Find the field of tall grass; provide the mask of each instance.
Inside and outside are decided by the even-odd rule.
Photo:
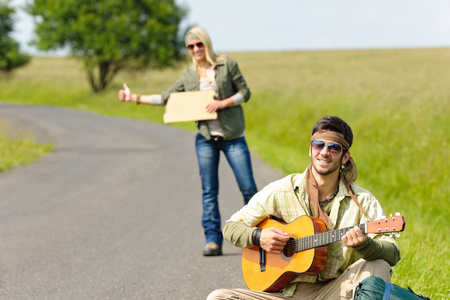
[[[229,53],[238,63],[253,93],[250,101],[244,105],[247,125],[246,136],[252,152],[271,165],[285,173],[302,172],[309,163],[308,150],[311,126],[323,115],[338,115],[352,126],[355,137],[351,152],[358,166],[359,177],[356,183],[372,192],[380,201],[387,215],[399,211],[405,218],[407,227],[398,241],[402,250],[402,259],[394,269],[393,282],[435,299],[450,299],[449,241],[450,225],[449,175],[450,117],[450,49],[401,49],[395,50],[311,51],[264,53]],[[188,64],[188,60],[173,69],[155,70],[138,73],[121,73],[107,90],[99,94],[91,93],[81,62],[67,58],[34,58],[31,64],[17,71],[10,77],[0,77],[0,101],[22,104],[42,104],[63,106],[105,114],[162,122],[163,108],[143,106],[118,102],[117,93],[125,81],[134,93],[161,93],[180,75],[181,69]],[[193,122],[170,125],[190,130],[194,130]]]

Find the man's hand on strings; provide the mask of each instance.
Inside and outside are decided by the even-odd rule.
[[[280,229],[275,227],[266,228],[261,231],[260,240],[260,247],[266,251],[270,253],[279,254],[283,251],[284,247],[289,239],[289,234]]]
[[[357,246],[361,244],[365,241],[367,237],[361,230],[358,226],[355,226],[354,228],[350,230],[342,237],[342,241],[346,247],[353,247]]]

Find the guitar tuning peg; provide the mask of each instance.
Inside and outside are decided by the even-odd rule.
[[[395,216],[400,216],[400,214],[401,213],[397,212],[396,211]]]
[[[392,214],[390,214],[390,217],[392,217]]]
[[[397,239],[398,238],[400,237],[400,233],[396,233],[395,235]]]

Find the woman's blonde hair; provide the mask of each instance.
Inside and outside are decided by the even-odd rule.
[[[194,35],[203,43],[205,51],[205,55],[206,59],[210,64],[214,66],[219,59],[223,58],[214,53],[211,40],[207,32],[202,28],[198,27],[194,27],[188,31],[185,37],[185,43],[187,47],[190,37],[190,35]],[[197,60],[192,56],[193,65],[197,68],[197,71],[200,67]]]

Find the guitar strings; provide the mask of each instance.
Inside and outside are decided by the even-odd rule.
[[[303,237],[295,239],[290,239],[286,244],[283,252],[294,252],[294,253],[325,245],[338,241],[343,235],[354,227],[346,227],[348,228],[337,229],[339,230],[330,231],[308,236]],[[365,231],[365,224],[360,224],[356,226],[358,226],[361,230]]]

